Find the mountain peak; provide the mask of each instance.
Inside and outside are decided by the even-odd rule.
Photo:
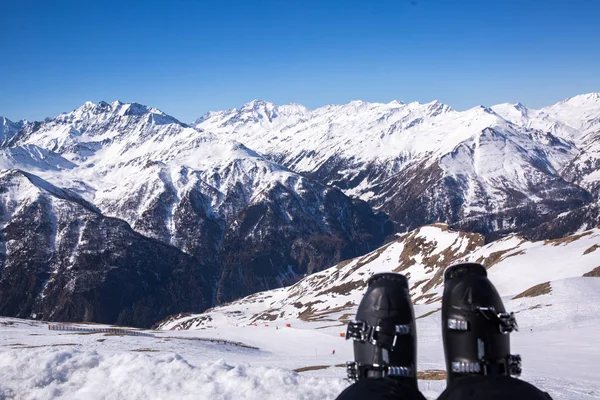
[[[600,100],[600,93],[598,92],[590,92],[592,93],[583,94],[576,96],[572,97],[572,99],[576,99],[595,100]]]
[[[348,103],[349,106],[360,106],[364,104],[366,104],[367,103],[361,100],[353,100]]]
[[[63,113],[58,117],[60,120],[71,119],[77,120],[95,118],[95,116],[106,114],[116,114],[122,117],[129,116],[141,117],[145,115],[152,115],[155,120],[157,116],[161,123],[169,122],[170,123],[181,123],[176,119],[166,114],[158,109],[135,102],[131,103],[126,103],[116,100],[111,103],[104,101],[99,101],[97,104],[90,101],[87,101],[81,106],[69,113]]]
[[[269,108],[274,106],[274,104],[263,100],[257,99],[255,99],[247,103],[242,106],[241,110],[254,110],[265,107],[269,107]]]
[[[0,117],[0,143],[1,145],[5,138],[8,138],[13,135],[23,127],[26,121],[22,120],[23,121],[14,122],[4,117]]]
[[[593,105],[600,105],[600,93],[594,92],[589,93],[577,95],[566,99],[553,105],[547,108],[553,108],[566,105],[575,107]]]
[[[527,107],[522,104],[523,103],[517,102],[518,103],[514,104],[514,107],[518,110],[522,111],[527,109]]]

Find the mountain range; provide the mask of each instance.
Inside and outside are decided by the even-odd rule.
[[[24,123],[20,130],[7,130],[6,141],[0,150],[0,204],[2,271],[0,282],[0,310],[1,314],[45,319],[82,320],[148,326],[161,316],[192,308],[197,310],[261,290],[292,283],[301,277],[339,261],[377,248],[392,229],[385,214],[375,212],[363,201],[347,197],[340,190],[317,183],[268,160],[239,143],[186,125],[155,109],[140,104],[87,103],[72,112],[34,123]]]
[[[533,228],[563,213],[589,204],[597,218],[599,181],[597,156],[600,131],[600,94],[592,93],[571,98],[540,110],[528,109],[521,104],[505,104],[489,107],[480,106],[460,112],[436,101],[427,104],[393,102],[386,104],[355,101],[339,106],[326,106],[312,111],[298,105],[279,106],[256,100],[238,109],[208,113],[195,122],[195,126],[242,142],[274,161],[325,184],[339,187],[347,194],[368,201],[374,208],[386,212],[397,225],[396,231],[406,231],[430,223],[445,222],[460,228],[498,236],[497,232],[527,232],[534,238],[558,237],[593,225],[574,214],[560,226],[547,224],[542,232]]]
[[[148,326],[168,315],[185,311],[197,312],[260,291],[291,285],[308,275],[372,251],[400,234],[437,221],[480,237],[482,244],[516,232],[529,239],[554,239],[598,226],[600,178],[600,94],[580,95],[539,110],[508,104],[457,111],[441,103],[369,103],[357,101],[310,110],[295,104],[279,106],[256,100],[238,109],[209,113],[188,125],[154,108],[134,103],[86,103],[75,110],[40,122],[0,120],[0,314],[54,320],[78,320]]]

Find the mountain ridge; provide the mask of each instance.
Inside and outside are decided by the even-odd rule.
[[[355,101],[342,105],[329,105],[295,115],[286,121],[284,117],[266,118],[261,108],[245,106],[221,112],[199,120],[194,126],[243,142],[268,158],[295,171],[325,184],[337,187],[350,196],[361,198],[377,209],[388,213],[401,231],[436,222],[445,222],[467,229],[476,229],[485,234],[525,229],[525,222],[519,216],[523,210],[530,209],[529,215],[557,214],[592,202],[600,184],[594,157],[600,146],[594,120],[600,117],[600,97],[597,92],[573,97],[540,110],[529,109],[520,103],[514,105],[478,106],[465,111],[456,111],[437,101],[422,104],[417,102],[405,103],[395,101],[386,104]],[[407,190],[405,182],[411,180],[417,182],[410,191],[415,197],[406,199],[403,193]],[[422,209],[417,218],[407,214],[415,207]],[[278,106],[271,103],[257,102],[276,112]],[[428,187],[415,190],[424,180],[429,182]],[[440,197],[441,208],[436,209],[436,197]],[[443,204],[443,198],[455,198],[449,203]],[[473,225],[470,221],[477,217],[481,222]],[[430,170],[428,177],[423,175],[423,170]],[[585,117],[585,123],[574,123]],[[247,115],[251,108],[252,118]]]

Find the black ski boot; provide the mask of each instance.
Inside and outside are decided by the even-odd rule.
[[[354,362],[347,362],[348,378],[355,380],[389,377],[405,383],[417,389],[416,362],[416,332],[413,308],[409,292],[408,281],[405,276],[397,273],[383,273],[373,275],[368,281],[368,288],[359,306],[355,320],[348,324],[346,339],[354,339]]]
[[[513,313],[506,313],[503,303],[494,286],[487,277],[487,272],[482,265],[475,263],[465,263],[448,267],[444,274],[444,290],[442,304],[442,322],[443,342],[446,362],[447,380],[448,384],[461,376],[486,375],[521,375],[521,358],[517,355],[511,355],[509,333],[519,329]]]

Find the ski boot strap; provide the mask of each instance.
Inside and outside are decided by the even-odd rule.
[[[498,323],[499,329],[502,334],[507,334],[513,331],[518,331],[518,325],[515,317],[513,312],[509,313],[505,312],[497,313],[494,307],[477,307],[477,311],[490,321]]]
[[[379,325],[375,326],[372,326],[363,321],[356,320],[349,322],[346,334],[346,340],[351,339],[364,343],[369,343],[376,346],[386,348],[392,352],[399,336],[409,335],[411,333],[411,329],[410,325],[395,325],[393,329],[385,328]]]
[[[505,312],[497,313],[494,307],[484,307],[478,306],[474,309],[485,318],[493,323],[497,323],[500,333],[504,334],[508,334],[514,331],[518,331],[518,325],[513,312],[509,313]],[[465,320],[457,318],[448,318],[448,329],[460,331],[469,331],[469,323]]]
[[[453,361],[451,365],[453,373],[469,374],[488,375],[495,374],[516,376],[516,377],[520,376],[522,372],[521,357],[520,355],[510,355],[505,358],[498,360],[482,360],[474,362],[470,361]]]
[[[346,363],[346,368],[348,376],[348,379],[356,381],[356,380],[368,378],[370,372],[376,372],[380,374],[380,377],[393,377],[410,378],[414,377],[414,372],[413,367],[395,366],[372,364],[364,364],[352,361]]]

